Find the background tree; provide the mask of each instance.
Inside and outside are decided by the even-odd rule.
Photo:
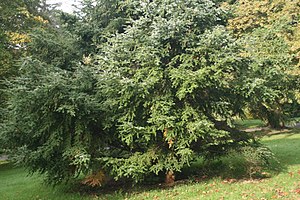
[[[11,1],[2,1],[0,4],[1,13],[0,18],[0,22],[1,30],[0,28],[1,42],[1,72],[0,76],[3,77],[14,72],[14,60],[18,60],[18,59],[25,51],[26,44],[30,41],[30,37],[28,34],[33,27],[41,26],[48,21],[42,17],[41,12],[37,10],[40,6],[38,7],[41,1],[30,1],[15,0]]]
[[[255,60],[257,72],[255,75],[256,78],[251,78],[252,85],[260,84],[262,89],[260,97],[254,103],[252,99],[249,103],[249,108],[252,114],[265,120],[268,124],[274,128],[284,127],[284,123],[291,113],[295,113],[299,106],[297,102],[297,94],[299,91],[299,43],[299,18],[300,8],[297,1],[285,1],[279,0],[271,1],[267,0],[263,1],[253,1],[241,0],[233,4],[235,17],[229,20],[228,28],[232,30],[243,39],[245,40],[246,51],[248,56]],[[289,107],[288,111],[284,107]],[[291,109],[291,104],[294,107]]]
[[[2,110],[5,106],[6,97],[2,90],[4,87],[3,80],[16,75],[18,71],[17,63],[21,57],[27,54],[27,45],[30,41],[30,36],[29,34],[33,28],[46,26],[48,23],[46,12],[46,8],[45,1],[37,0],[31,0],[27,1],[19,0],[14,0],[10,1],[1,1],[0,4],[0,102],[1,108],[0,120],[2,119],[1,115],[5,112]]]

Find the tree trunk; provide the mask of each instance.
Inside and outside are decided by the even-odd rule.
[[[166,174],[165,182],[167,186],[173,186],[175,182],[175,176],[173,172],[174,171],[168,171]]]

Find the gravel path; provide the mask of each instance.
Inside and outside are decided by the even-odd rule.
[[[248,128],[243,130],[246,132],[250,132],[261,131],[265,131],[263,130],[267,131],[271,130],[269,127],[256,127],[254,128]],[[295,125],[291,126],[287,126],[287,128],[300,128],[300,123],[296,123]],[[290,130],[288,129],[283,129],[279,130],[272,130],[273,133],[274,131],[277,132],[285,132]]]

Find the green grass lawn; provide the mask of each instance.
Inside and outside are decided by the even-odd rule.
[[[56,199],[81,199],[80,195],[73,194],[69,194],[65,193],[62,187],[53,188],[42,184],[42,180],[38,175],[32,176],[28,176],[24,169],[20,168],[15,168],[10,164],[2,164],[0,167],[0,200],[25,200]]]
[[[217,176],[213,178],[208,178],[204,180],[191,181],[179,181],[174,187],[168,188],[164,188],[161,186],[154,186],[150,188],[144,188],[136,186],[135,188],[129,190],[119,189],[115,192],[108,193],[104,194],[100,191],[83,195],[76,192],[71,192],[64,186],[55,187],[55,188],[42,184],[42,180],[38,175],[30,176],[26,176],[26,172],[20,168],[14,168],[9,164],[4,164],[0,165],[0,200],[29,200],[34,199],[38,200],[42,199],[49,200],[60,200],[81,199],[85,200],[90,199],[134,199],[138,200],[145,199],[182,199],[186,200],[191,199],[209,199],[213,200],[224,199],[232,200],[247,199],[279,199],[300,200],[300,129],[294,129],[292,131],[270,135],[266,135],[263,139],[263,143],[267,145],[275,154],[280,161],[284,166],[284,170],[278,174],[266,179],[256,180],[249,180],[223,179]]]

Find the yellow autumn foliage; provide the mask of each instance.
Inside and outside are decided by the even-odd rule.
[[[27,18],[33,20],[33,21],[45,24],[49,23],[49,21],[40,16],[33,15],[33,14],[28,11],[25,7],[21,7],[19,8],[18,9],[20,14],[21,14]]]
[[[273,23],[284,19],[288,21],[292,22],[299,16],[300,12],[300,0],[243,0],[239,0],[236,8],[235,9],[235,15],[237,16],[229,20],[229,24],[228,28],[233,30],[239,33],[255,28],[260,27],[270,27]]]
[[[48,24],[49,22],[49,21],[45,19],[40,16],[33,16],[33,19],[37,22],[43,23],[44,24]]]
[[[234,11],[235,17],[229,20],[228,29],[232,30],[238,35],[251,31],[252,29],[260,27],[270,29],[275,27],[281,24],[285,27],[281,30],[283,30],[279,36],[285,39],[285,40],[289,45],[292,53],[295,53],[296,57],[299,61],[294,73],[300,74],[300,12],[300,0],[239,0],[236,6]]]
[[[30,38],[28,34],[24,33],[12,32],[6,32],[7,37],[8,36],[10,43],[15,45],[17,44],[21,44],[19,45],[30,42]]]
[[[22,24],[20,25],[16,25],[16,27],[20,26],[16,30],[8,31],[5,32],[6,35],[10,44],[17,45],[21,45],[30,42],[30,37],[27,32],[29,31],[25,30],[22,30]],[[40,16],[37,16],[31,13],[24,7],[20,7],[17,9],[17,13],[25,19],[22,20],[27,21],[31,21],[33,27],[36,24],[45,24],[49,23],[48,20],[47,20]]]

